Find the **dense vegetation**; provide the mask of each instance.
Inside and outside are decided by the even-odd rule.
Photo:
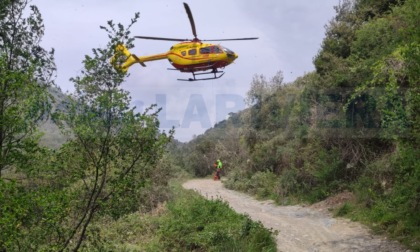
[[[193,191],[186,191],[177,185],[170,188],[174,191],[173,200],[159,205],[152,211],[146,213],[136,212],[125,215],[114,221],[110,216],[104,216],[98,221],[92,224],[93,228],[100,231],[100,235],[95,236],[85,242],[84,250],[89,251],[216,251],[243,251],[258,252],[263,251],[267,252],[276,251],[276,245],[271,231],[265,229],[262,224],[251,221],[248,216],[237,214],[225,203],[218,199],[210,201],[206,200]]]
[[[415,250],[420,250],[420,150],[420,19],[420,2],[415,0],[344,0],[336,8],[336,15],[326,27],[326,34],[319,52],[314,58],[315,71],[307,74],[290,83],[284,83],[281,71],[271,78],[256,75],[252,82],[247,99],[249,106],[246,110],[231,114],[229,119],[218,123],[211,129],[180,148],[181,165],[197,176],[204,176],[211,173],[210,164],[219,157],[224,163],[224,173],[227,177],[226,186],[262,197],[269,197],[284,205],[299,201],[314,202],[343,191],[352,191],[357,201],[347,203],[339,213],[370,224],[379,232],[385,232],[392,237],[404,242]]]

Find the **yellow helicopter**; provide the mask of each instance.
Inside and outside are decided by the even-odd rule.
[[[221,41],[244,40],[253,40],[258,39],[257,37],[245,38],[221,39],[201,40],[197,38],[195,25],[192,13],[187,3],[183,3],[189,19],[194,37],[193,39],[162,38],[162,37],[135,36],[135,38],[142,39],[160,40],[169,41],[176,41],[181,42],[172,46],[168,52],[164,53],[147,56],[138,56],[131,54],[125,46],[121,44],[116,47],[117,53],[125,55],[126,59],[119,67],[123,71],[127,71],[130,66],[137,63],[145,67],[145,62],[166,59],[168,59],[174,68],[170,68],[167,70],[177,70],[181,72],[185,72],[192,73],[193,78],[183,79],[177,79],[183,81],[193,81],[217,79],[223,76],[224,72],[220,70],[232,63],[238,56],[237,54],[227,48],[217,44],[203,43],[209,41]],[[196,77],[202,75],[211,75],[211,77],[201,78]]]

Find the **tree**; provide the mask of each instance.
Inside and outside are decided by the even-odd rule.
[[[68,128],[74,137],[61,150],[64,161],[71,171],[66,179],[73,185],[69,190],[74,190],[73,206],[75,211],[69,217],[69,223],[74,223],[61,250],[78,250],[89,232],[88,227],[97,215],[109,215],[116,218],[128,213],[138,210],[140,204],[138,195],[147,184],[152,183],[150,174],[162,156],[166,145],[172,138],[173,130],[167,133],[159,131],[158,110],[153,105],[141,113],[136,113],[134,108],[130,108],[130,98],[129,93],[120,87],[127,74],[113,67],[109,60],[113,57],[117,45],[124,44],[129,48],[133,47],[129,29],[138,20],[139,14],[136,14],[127,28],[120,24],[116,25],[110,20],[107,27],[100,27],[108,33],[109,41],[105,49],[93,49],[93,56],[86,56],[83,62],[84,66],[81,75],[72,79],[75,84],[76,90],[68,113],[63,113],[59,117]],[[80,185],[75,189],[74,184]]]
[[[56,210],[41,212],[43,203],[45,208],[50,207],[46,191],[36,190],[36,179],[30,176],[30,170],[34,168],[33,164],[42,158],[42,151],[37,144],[38,135],[36,133],[37,123],[47,117],[50,109],[47,88],[53,84],[52,78],[55,68],[53,50],[48,52],[39,45],[44,33],[43,21],[37,8],[28,4],[28,0],[8,0],[0,2],[0,196],[0,251],[8,249],[12,250],[30,248],[22,244],[22,237],[34,238],[28,234],[30,228],[35,226],[39,227],[47,215]],[[17,174],[13,171],[17,171],[21,179],[31,178],[27,180],[15,180]],[[46,232],[38,230],[37,234],[42,236]],[[37,247],[36,242],[32,241],[31,248]],[[30,11],[26,11],[29,6]]]
[[[26,161],[25,154],[33,150],[36,138],[34,134],[38,122],[48,114],[49,108],[47,87],[53,84],[51,78],[55,70],[53,51],[48,52],[39,45],[44,33],[44,28],[41,16],[36,6],[30,6],[31,11],[28,17],[24,17],[24,11],[28,5],[29,0],[17,0],[15,1],[3,1],[0,5],[0,120],[0,178],[5,170],[20,165]]]
[[[252,128],[258,129],[262,127],[262,121],[266,115],[261,113],[264,106],[274,97],[275,93],[279,91],[282,87],[283,83],[283,74],[280,70],[271,79],[267,81],[266,77],[262,75],[255,75],[251,83],[251,87],[247,94],[245,101],[250,107],[249,113],[251,113],[247,119],[251,121]]]

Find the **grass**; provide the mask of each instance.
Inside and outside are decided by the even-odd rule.
[[[376,203],[373,207],[367,207],[364,205],[359,203],[354,205],[345,205],[338,211],[337,215],[346,217],[351,219],[351,220],[360,222],[370,227],[373,232],[377,234],[384,235],[403,244],[413,251],[420,251],[420,231],[418,227],[419,223],[416,217],[408,217],[402,218],[401,215],[397,214],[389,208],[389,203],[385,201],[381,201]]]
[[[92,251],[94,246],[102,250],[115,251],[246,251],[250,252],[271,251],[276,251],[276,244],[271,231],[264,228],[261,223],[252,221],[248,216],[236,213],[222,199],[206,200],[195,192],[185,190],[178,184],[173,187],[175,197],[165,205],[161,205],[158,211],[144,215],[137,213],[131,214],[117,220],[101,219],[92,231],[98,230],[100,238],[96,235],[91,235],[93,241],[103,240],[103,247],[95,245],[91,242],[87,242],[86,249]]]

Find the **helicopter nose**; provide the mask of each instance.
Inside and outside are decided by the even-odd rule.
[[[232,52],[233,53],[228,53],[227,55],[230,60],[233,61],[237,58],[238,58],[238,55],[236,53]]]

